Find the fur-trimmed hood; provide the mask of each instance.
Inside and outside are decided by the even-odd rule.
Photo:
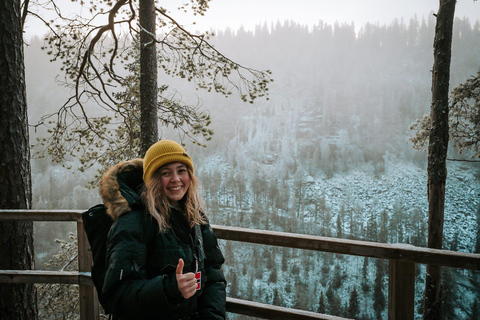
[[[100,183],[100,194],[104,203],[107,208],[107,213],[113,220],[117,220],[122,214],[132,210],[132,206],[141,204],[141,189],[143,186],[143,159],[136,159],[122,162],[110,168],[104,175]]]

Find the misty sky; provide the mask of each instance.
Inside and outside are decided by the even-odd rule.
[[[332,24],[336,21],[349,23],[353,22],[357,28],[368,22],[384,24],[388,24],[395,18],[403,18],[407,21],[416,14],[419,18],[426,17],[432,12],[438,12],[439,0],[317,0],[213,0],[210,5],[210,9],[202,20],[196,24],[200,27],[209,26],[221,30],[228,26],[235,30],[242,25],[247,29],[252,29],[257,24],[267,21],[268,23],[277,21],[292,20],[303,24],[314,25],[320,20]],[[458,0],[456,7],[456,16],[461,18],[468,17],[472,23],[480,18],[480,3],[472,0]]]
[[[403,18],[406,22],[416,14],[418,18],[427,17],[438,10],[439,0],[313,0],[212,0],[208,12],[202,17],[194,17],[190,14],[179,15],[175,9],[180,0],[161,0],[162,5],[171,10],[175,10],[175,15],[184,25],[189,25],[193,21],[197,22],[193,28],[200,31],[211,30],[223,30],[228,27],[234,30],[238,29],[242,26],[248,30],[253,30],[256,25],[265,23],[269,24],[281,21],[290,20],[311,26],[322,20],[331,25],[336,21],[341,22],[354,23],[357,29],[367,22],[384,24],[388,24],[395,18]],[[480,2],[472,0],[458,0],[456,7],[456,16],[461,18],[468,17],[472,23],[480,18]],[[27,20],[26,39],[36,34],[41,35],[46,32],[39,21],[32,17]],[[70,4],[66,0],[63,5]]]

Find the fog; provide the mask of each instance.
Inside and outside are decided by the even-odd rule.
[[[229,98],[195,89],[192,84],[160,74],[158,83],[169,85],[171,93],[179,91],[186,102],[198,103],[211,114],[214,136],[204,149],[185,141],[196,166],[212,223],[329,236],[425,246],[427,217],[426,172],[426,152],[412,149],[408,140],[414,133],[408,127],[417,119],[429,112],[431,96],[431,71],[433,60],[434,16],[406,20],[395,19],[386,24],[368,23],[360,27],[348,22],[329,23],[320,21],[310,26],[290,21],[260,24],[251,30],[245,28],[220,30],[212,41],[221,52],[243,65],[272,71],[273,82],[268,100],[260,99],[253,104],[244,103],[235,94]],[[361,291],[361,314],[363,319],[386,318],[386,285],[377,290],[373,287],[386,283],[385,265],[375,260],[221,242],[227,261],[225,269],[230,285],[228,295],[308,310],[318,311],[320,295],[326,295],[327,313],[340,316],[354,287]],[[479,168],[476,164],[452,162],[448,164],[444,248],[472,252],[478,237],[479,193]],[[98,191],[83,188],[96,172],[79,173],[50,163],[48,158],[32,161],[34,209],[85,209],[99,202]],[[55,79],[60,74],[58,63],[51,64],[40,48],[42,42],[34,37],[26,48],[27,91],[30,123],[35,123],[45,112],[53,112],[64,103],[70,92],[56,84]],[[477,73],[480,66],[480,22],[467,19],[455,19],[450,89]],[[451,271],[447,276],[456,278],[447,289],[450,294],[449,311],[455,319],[465,319],[479,295],[478,273]],[[44,246],[37,253],[56,251],[46,224],[37,225],[36,234]],[[418,267],[416,282],[416,318],[420,318],[424,270]],[[173,129],[161,127],[161,139],[181,139]],[[45,131],[31,129],[32,142]],[[451,147],[449,157],[467,157],[459,154]],[[60,237],[65,229],[55,227]],[[258,267],[252,271],[249,267],[254,262]]]

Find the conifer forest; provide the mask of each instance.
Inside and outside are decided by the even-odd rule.
[[[212,224],[390,243],[426,246],[428,206],[427,189],[427,152],[413,148],[411,139],[417,133],[409,127],[430,111],[435,18],[431,15],[407,20],[395,20],[386,25],[368,24],[357,28],[352,24],[338,22],[332,25],[320,21],[312,28],[290,21],[259,25],[253,30],[218,30],[210,40],[219,51],[240,64],[273,72],[268,98],[259,98],[253,103],[244,102],[235,95],[229,97],[195,88],[193,83],[159,72],[159,84],[164,85],[168,94],[197,107],[211,117],[210,128],[214,133],[210,141],[200,140],[206,147],[195,144],[173,127],[160,127],[160,138],[183,142],[194,161],[209,219]],[[357,319],[387,319],[388,261],[377,259],[248,244],[221,240],[220,244],[226,259],[224,269],[228,281],[227,296]],[[447,176],[443,249],[480,253],[480,165],[474,161],[447,161]],[[97,187],[86,188],[90,182],[96,183],[96,166],[81,173],[77,159],[70,159],[66,167],[53,163],[48,155],[32,159],[33,209],[86,209],[101,202]],[[61,64],[50,59],[41,48],[44,44],[41,38],[26,39],[25,54],[29,124],[37,123],[44,114],[56,111],[71,94],[70,89],[58,84],[62,81]],[[445,319],[469,320],[480,308],[480,272],[443,268]],[[450,90],[477,74],[480,67],[480,22],[457,18],[454,22]],[[42,222],[35,224],[36,265],[39,269],[60,267],[51,262],[61,255],[69,257],[70,232],[75,232],[75,225]],[[425,265],[416,265],[416,319],[421,319],[423,292],[425,288]],[[35,152],[43,152],[36,141],[48,134],[44,128],[31,126],[30,137]],[[462,152],[451,146],[448,152],[448,159],[472,159],[469,150]],[[230,319],[243,319],[247,317],[230,314]]]

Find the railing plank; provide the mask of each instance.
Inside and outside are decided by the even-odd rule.
[[[98,298],[96,296],[95,287],[79,284],[80,306],[80,320],[98,320],[100,313]],[[83,220],[80,218],[77,222],[77,232],[78,254],[78,266],[80,272],[87,272],[91,270],[92,263],[92,256],[90,247],[83,225]]]
[[[93,287],[94,286],[90,272],[64,271],[54,271],[32,270],[0,270],[0,283],[48,283],[71,284],[81,284]]]
[[[293,309],[265,304],[251,301],[232,298],[227,298],[227,303],[226,307],[228,312],[250,316],[263,319],[288,320],[292,319],[299,320],[340,320],[349,320],[344,318],[295,309]]]
[[[388,305],[388,320],[414,320],[414,308],[415,286],[415,263],[395,260],[390,260],[389,265],[389,286],[388,288],[389,292]]]
[[[365,241],[334,238],[278,232],[274,231],[260,230],[226,226],[212,225],[213,230],[219,239],[229,240],[302,249],[343,254],[377,258],[412,262],[458,268],[480,270],[480,254],[476,254],[443,250],[424,248],[406,244],[389,244]]]
[[[219,239],[230,240],[311,250],[369,257],[394,260],[407,261],[419,263],[458,268],[480,270],[480,254],[476,254],[426,248],[403,244],[389,244],[355,240],[333,238],[253,229],[225,226],[211,225]],[[0,220],[21,220],[44,221],[76,221],[81,219],[82,210],[8,210],[2,209],[0,213]]]
[[[33,210],[11,209],[2,209],[0,212],[0,220],[17,220],[40,221],[76,221],[81,219],[81,213],[84,211],[78,210]]]

